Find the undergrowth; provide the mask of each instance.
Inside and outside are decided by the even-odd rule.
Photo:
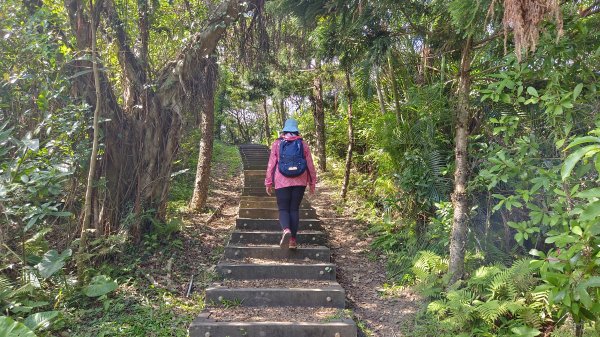
[[[378,178],[365,173],[356,172],[352,175],[350,192],[346,202],[337,197],[332,206],[341,215],[346,210],[351,209],[355,218],[368,224],[366,235],[374,236],[371,255],[386,254],[388,283],[383,286],[382,296],[400,296],[405,291],[416,292],[427,299],[424,306],[414,317],[412,321],[404,321],[399,328],[405,336],[541,336],[543,332],[546,336],[560,337],[574,336],[573,324],[568,316],[554,317],[555,310],[550,304],[548,291],[538,287],[542,284],[540,276],[531,264],[531,259],[522,259],[522,252],[504,250],[494,242],[478,239],[476,231],[471,231],[465,259],[466,276],[463,280],[449,287],[448,263],[447,256],[452,219],[452,203],[442,201],[435,203],[435,211],[426,223],[419,223],[403,215],[397,195],[402,193],[395,189],[393,180]],[[327,186],[341,186],[344,168],[341,162],[330,160],[328,173],[321,176]],[[596,336],[593,326],[587,324],[583,336]]]

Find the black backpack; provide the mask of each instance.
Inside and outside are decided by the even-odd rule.
[[[307,167],[307,163],[304,155],[303,142],[301,138],[290,141],[280,138],[279,151],[278,168],[281,174],[287,177],[295,177],[300,175],[306,171]]]

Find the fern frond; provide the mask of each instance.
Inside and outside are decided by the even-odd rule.
[[[477,311],[481,318],[488,323],[492,323],[498,319],[498,317],[505,315],[508,311],[505,306],[504,306],[497,300],[490,300],[492,301],[485,302],[481,305],[477,307]]]
[[[494,265],[490,266],[483,266],[477,269],[467,281],[467,285],[471,290],[480,295],[483,295],[485,289],[491,282],[496,275],[500,273],[503,267],[498,265]]]
[[[520,293],[526,293],[530,291],[533,286],[537,283],[537,278],[534,273],[534,270],[531,266],[531,259],[522,259],[515,262],[509,269],[509,271],[512,277],[512,282]]]
[[[488,289],[490,293],[490,299],[496,299],[511,300],[515,298],[518,294],[518,290],[514,283],[512,279],[513,275],[509,269],[506,269],[497,274],[492,281]]]
[[[415,261],[411,270],[414,274],[417,280],[426,280],[432,275],[438,276],[446,272],[448,267],[448,261],[435,253],[428,251],[421,251]]]
[[[440,319],[444,318],[447,314],[449,309],[448,306],[447,301],[444,299],[440,299],[442,300],[437,300],[430,303],[427,307],[427,312],[436,315],[437,318]]]
[[[13,284],[12,283],[7,277],[0,275],[0,301],[7,299],[12,292],[13,288]]]
[[[543,319],[540,314],[540,311],[536,310],[533,309],[528,307],[520,311],[519,316],[519,317],[522,321],[524,323],[528,326],[533,327],[537,329],[541,328],[543,324]]]
[[[448,292],[447,297],[449,302],[453,302],[465,304],[469,304],[473,302],[476,298],[474,294],[468,289],[461,289],[457,290]]]

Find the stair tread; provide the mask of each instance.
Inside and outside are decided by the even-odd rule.
[[[227,259],[218,264],[223,266],[234,265],[252,265],[269,266],[292,265],[296,265],[301,266],[305,265],[320,266],[334,266],[334,263],[328,263],[321,261],[308,259],[298,260],[290,260],[286,259],[280,260],[265,259],[253,258],[245,258],[241,260],[231,260]]]
[[[290,306],[280,307],[225,307],[213,306],[205,309],[209,313],[208,318],[221,322],[279,322],[283,323],[302,322],[332,323],[331,320],[350,318],[348,312],[342,309],[322,307],[294,307]]]
[[[326,262],[319,260],[315,260],[307,258],[303,259],[281,259],[275,260],[271,259],[255,258],[246,257],[238,260],[225,259],[219,264],[226,265],[284,265],[335,265],[332,263]]]
[[[298,290],[304,290],[325,289],[329,290],[334,289],[341,289],[341,286],[336,281],[324,280],[312,280],[290,279],[269,279],[247,280],[226,279],[212,284],[210,288],[248,289],[258,289],[263,290],[267,289],[274,290],[287,290],[291,289]]]

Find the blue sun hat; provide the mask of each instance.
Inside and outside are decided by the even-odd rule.
[[[294,132],[299,133],[298,124],[298,123],[296,120],[292,119],[287,119],[285,122],[282,132]]]

